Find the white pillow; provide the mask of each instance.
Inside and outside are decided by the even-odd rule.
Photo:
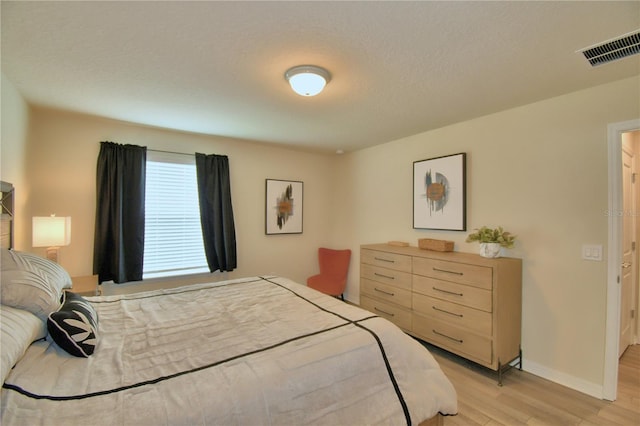
[[[3,383],[14,365],[18,362],[32,342],[46,337],[47,333],[46,324],[32,313],[24,310],[13,308],[9,306],[0,305],[0,346],[1,354],[0,373]]]
[[[59,264],[33,254],[2,249],[1,261],[0,290],[1,303],[15,308],[26,310],[35,314],[46,323],[47,318],[50,313],[56,311],[61,304],[61,296],[64,288],[70,288],[72,283],[69,275]]]

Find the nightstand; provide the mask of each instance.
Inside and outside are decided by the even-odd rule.
[[[70,290],[74,293],[84,296],[96,296],[101,294],[101,292],[98,283],[98,275],[90,275],[88,276],[72,277],[72,287]]]

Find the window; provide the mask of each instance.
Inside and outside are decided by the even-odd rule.
[[[196,175],[195,157],[191,156],[148,151],[146,167],[145,227],[143,279],[158,277],[189,274],[209,271],[205,255],[201,228]]]

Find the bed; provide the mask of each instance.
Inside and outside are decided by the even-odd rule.
[[[30,309],[5,296],[6,283],[20,281],[5,270],[5,257],[11,256],[7,268],[17,261],[15,252],[3,252],[2,315],[2,357],[1,424],[166,425],[277,425],[442,424],[442,416],[457,414],[456,391],[425,347],[382,318],[282,277],[260,276],[117,296],[81,297],[63,292],[69,283],[51,285],[67,296],[45,317],[46,309]],[[54,337],[51,316],[73,303],[86,309],[86,333],[70,333],[77,353]]]

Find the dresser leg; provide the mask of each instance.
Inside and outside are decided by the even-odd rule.
[[[522,372],[522,350],[520,345],[519,350],[517,358],[515,358],[503,365],[501,362],[500,358],[498,358],[498,386],[503,386],[502,379],[503,373],[509,370],[514,367],[513,363],[517,360],[517,368]]]
[[[519,361],[518,368],[521,372],[522,370],[522,350],[520,345],[519,348]]]

